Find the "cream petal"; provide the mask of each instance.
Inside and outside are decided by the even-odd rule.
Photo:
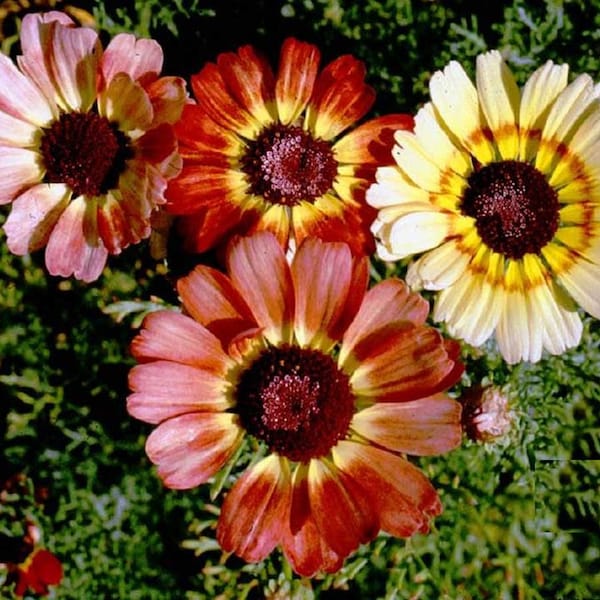
[[[485,276],[468,270],[463,277],[459,278],[452,286],[445,289],[437,296],[433,313],[434,320],[446,322],[451,335],[463,339],[474,346],[479,346],[491,336],[501,316],[505,300],[505,294],[503,288],[492,284],[487,281]]]
[[[389,237],[386,241],[392,253],[397,256],[404,257],[419,253],[436,247],[442,243],[448,236],[450,228],[450,215],[440,212],[417,212],[405,215],[392,224],[389,233]]]
[[[0,146],[0,205],[8,203],[27,188],[40,182],[42,178],[43,174],[42,170],[39,164],[39,155],[32,150],[7,146]]]
[[[492,131],[496,144],[503,160],[515,159],[519,152],[519,141],[517,125],[520,99],[520,91],[512,74],[498,51],[494,50],[478,56],[476,64],[476,78],[477,88],[482,110],[486,120]]]
[[[456,401],[443,394],[437,394],[429,397],[401,403],[377,403],[355,414],[352,420],[351,427],[353,431],[380,446],[396,452],[400,452],[418,456],[437,455],[451,450],[459,445],[462,437],[461,418],[461,405]]]
[[[430,93],[433,105],[441,117],[449,131],[456,136],[462,145],[475,156],[480,163],[486,164],[494,160],[495,154],[492,146],[483,134],[486,125],[480,108],[476,89],[460,64],[452,60],[444,69],[433,74],[430,81]]]
[[[440,183],[442,174],[440,169],[432,159],[426,154],[413,133],[405,131],[399,131],[394,135],[398,145],[394,146],[392,153],[397,163],[411,181],[419,187],[424,189],[429,192],[434,192],[438,193],[442,191]]]
[[[3,227],[7,237],[7,245],[11,252],[21,255],[37,250],[45,245],[56,222],[66,207],[72,192],[63,184],[39,184],[30,188],[16,199],[11,206],[11,211]]]
[[[441,290],[452,285],[463,276],[471,259],[470,255],[460,250],[457,241],[453,239],[431,250],[410,265],[406,275],[406,280],[409,286],[414,289]]]
[[[556,278],[564,288],[583,309],[594,317],[600,319],[600,298],[598,291],[600,288],[600,264],[582,260],[574,263],[571,267],[564,271],[556,274]]]
[[[158,468],[158,474],[166,486],[173,489],[189,489],[204,483],[221,469],[237,450],[243,438],[243,431],[238,424],[236,415],[229,413],[191,413],[175,417],[160,424],[149,436],[146,443],[146,451],[149,458]]]
[[[472,164],[469,155],[457,147],[450,138],[436,117],[432,103],[428,103],[419,110],[415,118],[414,133],[425,153],[442,171],[450,170],[464,177],[472,171]]]
[[[427,191],[412,184],[403,178],[392,182],[388,180],[384,181],[379,180],[379,173],[384,170],[381,167],[378,171],[378,177],[379,183],[372,184],[367,190],[366,197],[367,203],[376,208],[393,207],[399,205],[409,204],[412,206],[420,206],[421,210],[432,209],[431,204],[429,201],[429,195]],[[392,167],[395,172],[399,173],[398,168]]]
[[[564,159],[564,153],[557,151],[557,145],[564,144],[568,146],[572,137],[577,130],[579,123],[585,112],[589,111],[593,98],[593,81],[588,75],[582,74],[563,90],[554,103],[546,120],[534,166],[544,174],[551,174],[555,168],[561,167],[561,163]],[[563,165],[562,170],[567,166]]]
[[[556,65],[548,60],[544,65],[535,71],[529,78],[523,87],[519,115],[519,122],[521,138],[519,160],[531,162],[535,155],[539,142],[539,135],[543,127],[549,111],[556,99],[568,84],[568,65]]]

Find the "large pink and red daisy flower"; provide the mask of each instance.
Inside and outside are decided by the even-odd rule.
[[[202,264],[177,283],[184,312],[162,311],[149,314],[131,349],[139,363],[130,372],[128,410],[132,416],[156,425],[145,446],[165,485],[182,490],[208,482],[234,455],[248,435],[258,441],[267,454],[242,474],[224,500],[216,534],[221,546],[248,561],[260,561],[279,545],[295,570],[301,575],[336,571],[351,552],[377,535],[379,529],[403,537],[428,530],[430,518],[442,512],[438,494],[427,478],[405,455],[434,455],[454,449],[461,441],[460,405],[444,392],[460,377],[462,366],[457,360],[458,347],[425,324],[429,304],[398,279],[387,279],[367,291],[367,259],[354,257],[346,243],[325,243],[313,237],[300,245],[290,265],[281,246],[269,231],[236,240],[227,251],[227,275]]]
[[[15,65],[7,56],[0,54],[0,204],[13,203],[4,228],[9,249],[19,256],[46,247],[45,260],[49,273],[92,281],[100,275],[109,254],[114,254],[150,235],[150,219],[154,209],[165,202],[164,194],[168,179],[177,174],[181,166],[172,125],[179,118],[186,99],[185,81],[178,77],[159,77],[163,60],[162,50],[156,41],[118,34],[103,51],[96,31],[85,27],[77,27],[65,13],[28,14],[23,20],[21,35],[22,54]]]
[[[290,38],[283,43],[277,75],[273,72],[268,62],[250,46],[241,47],[236,53],[224,53],[194,76],[191,83],[198,104],[188,104],[176,129],[184,162],[181,174],[169,184],[167,210],[179,216],[180,230],[189,251],[203,252],[225,242],[233,234],[267,230],[273,233],[284,248],[297,246],[309,235],[328,241],[345,241],[357,254],[375,251],[369,227],[376,214],[364,201],[366,187],[374,181],[375,166],[392,163],[385,147],[392,139],[392,130],[412,128],[412,116],[391,115],[371,120],[348,132],[371,108],[375,97],[373,89],[366,84],[364,64],[349,55],[340,56],[319,72],[320,54],[315,46]]]

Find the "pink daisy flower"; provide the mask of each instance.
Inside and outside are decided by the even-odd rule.
[[[91,281],[99,277],[109,255],[150,236],[150,218],[155,208],[165,202],[164,193],[168,180],[180,171],[180,159],[172,126],[179,117],[186,99],[185,82],[179,77],[159,77],[163,59],[162,51],[157,42],[127,34],[116,35],[104,51],[95,30],[77,26],[62,12],[26,15],[22,22],[21,40],[22,54],[15,63],[0,53],[0,204],[13,203],[4,228],[9,249],[15,254],[22,255],[45,247],[45,263],[51,274]]]
[[[202,264],[177,283],[184,312],[162,311],[149,314],[131,349],[139,364],[130,371],[128,410],[133,417],[158,425],[147,440],[146,451],[166,486],[183,490],[206,482],[231,460],[247,435],[265,447],[266,455],[244,472],[224,499],[216,535],[222,547],[251,562],[264,558],[279,545],[296,572],[302,575],[337,571],[350,553],[375,537],[380,529],[402,538],[428,530],[430,518],[442,512],[441,500],[427,477],[404,455],[434,455],[454,449],[461,441],[460,405],[443,392],[459,379],[463,367],[457,360],[458,346],[425,324],[429,304],[398,279],[387,279],[367,291],[367,258],[354,258],[348,245],[308,238],[298,249],[290,265],[274,234],[262,232],[235,241],[227,251],[227,275]]]

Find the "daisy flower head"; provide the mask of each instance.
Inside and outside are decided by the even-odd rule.
[[[414,132],[397,131],[393,153],[397,165],[378,169],[377,182],[367,192],[367,201],[379,211],[372,229],[378,241],[378,255],[386,261],[421,255],[408,267],[407,282],[415,289],[438,290],[432,318],[446,322],[450,333],[477,347],[495,334],[500,352],[508,363],[540,360],[544,349],[556,355],[578,344],[583,329],[577,305],[596,318],[600,318],[600,298],[596,292],[600,284],[600,116],[599,89],[585,73],[568,83],[568,65],[554,65],[550,60],[532,74],[521,90],[499,52],[493,50],[477,57],[475,85],[460,65],[454,61],[430,78],[430,101],[416,114]]]
[[[147,439],[146,451],[166,486],[182,490],[206,482],[233,457],[247,435],[254,439],[266,452],[238,478],[224,500],[217,528],[217,538],[222,547],[253,563],[264,558],[279,545],[296,572],[302,575],[336,571],[352,551],[375,537],[380,529],[403,537],[428,530],[430,518],[442,512],[439,497],[426,476],[404,455],[434,455],[451,450],[461,441],[460,404],[444,393],[460,376],[463,367],[457,360],[457,342],[445,341],[437,331],[425,324],[429,304],[399,279],[387,279],[367,291],[367,258],[353,256],[347,244],[309,238],[300,245],[290,263],[272,232],[259,232],[232,242],[227,251],[227,275],[202,264],[177,283],[185,312],[163,311],[150,314],[132,344],[132,352],[139,363],[130,371],[127,409],[132,416],[157,426]]]
[[[45,263],[51,274],[91,281],[99,277],[109,255],[150,236],[150,218],[154,209],[165,202],[164,193],[168,179],[178,173],[181,163],[172,124],[179,118],[186,99],[185,81],[178,77],[159,77],[163,59],[162,48],[151,39],[136,39],[132,34],[118,34],[103,50],[97,32],[87,27],[77,27],[65,13],[52,12],[24,16],[21,32],[22,54],[15,63],[0,53],[0,204],[13,203],[4,228],[9,249],[15,254],[22,255],[45,247]]]
[[[178,217],[179,231],[186,249],[192,252],[203,252],[226,243],[235,234],[246,234],[262,230],[272,231],[284,248],[295,248],[308,236],[348,243],[355,253],[371,254],[376,249],[369,228],[376,212],[363,200],[366,189],[373,180],[376,166],[381,160],[391,162],[387,148],[394,130],[411,127],[413,122],[409,115],[390,115],[370,120],[350,130],[370,109],[375,99],[374,90],[365,83],[364,63],[344,54],[319,71],[320,53],[316,46],[289,37],[282,45],[278,70],[275,74],[266,59],[250,46],[243,46],[236,52],[224,53],[191,78],[191,86],[197,102],[186,106],[176,130],[183,158],[183,168],[179,176],[169,184],[167,210]]]

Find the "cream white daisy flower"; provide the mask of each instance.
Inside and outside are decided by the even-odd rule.
[[[543,64],[520,89],[499,52],[493,51],[477,56],[475,86],[460,65],[454,61],[431,77],[429,102],[416,115],[414,132],[396,131],[393,153],[397,165],[378,169],[377,182],[368,189],[367,201],[379,211],[372,230],[378,241],[378,255],[386,261],[421,255],[408,266],[407,281],[412,288],[438,291],[432,318],[446,323],[450,333],[477,347],[493,335],[506,362],[539,361],[544,350],[557,355],[578,344],[583,329],[577,306],[599,319],[600,313],[600,90],[586,73],[568,83],[568,65]]]

